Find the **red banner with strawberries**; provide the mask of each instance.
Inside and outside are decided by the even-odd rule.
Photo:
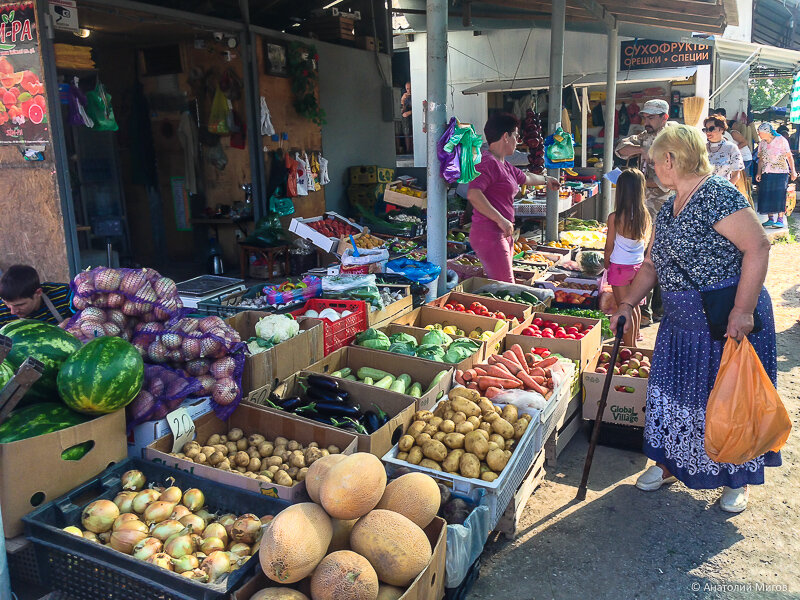
[[[13,3],[0,4],[0,143],[41,143],[49,140],[47,111],[44,84],[41,80],[42,67],[40,57],[34,4],[33,0]]]

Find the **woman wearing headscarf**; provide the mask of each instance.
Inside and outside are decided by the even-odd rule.
[[[761,140],[758,147],[758,171],[755,180],[759,182],[758,193],[758,213],[768,214],[768,219],[761,225],[766,228],[782,228],[784,224],[784,219],[786,204],[786,192],[789,180],[794,180],[797,175],[792,154],[787,140],[775,130],[771,123],[765,122],[758,127],[758,134]],[[777,214],[777,219],[772,218]]]

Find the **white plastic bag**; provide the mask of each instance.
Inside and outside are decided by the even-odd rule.
[[[389,252],[385,249],[359,249],[359,256],[355,256],[353,248],[349,248],[343,253],[341,261],[344,266],[360,266],[388,261],[389,257]]]

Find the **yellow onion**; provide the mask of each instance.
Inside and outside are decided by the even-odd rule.
[[[151,531],[150,534],[163,542],[172,535],[178,533],[183,530],[184,526],[178,521],[170,519],[157,524],[151,527]]]
[[[115,520],[119,515],[119,510],[116,504],[109,500],[102,499],[92,502],[83,509],[81,519],[84,528],[94,533],[102,533],[110,530]]]
[[[96,542],[94,543],[99,543],[99,539],[97,535],[95,533],[88,531],[83,531],[82,534],[83,538],[89,541]]]
[[[194,513],[204,519],[205,523],[209,523],[216,518],[216,513],[211,513],[205,508],[201,508],[201,509],[194,511]],[[185,499],[185,494],[184,497]]]
[[[238,542],[231,545],[229,552],[239,557],[249,557],[251,553],[251,547],[247,544],[240,542]]]
[[[109,531],[97,534],[96,533],[98,540],[101,544],[106,544],[110,541],[110,537],[112,532],[109,529]]]
[[[201,564],[201,569],[207,573],[209,577],[209,583],[214,583],[224,575],[230,571],[231,567],[231,562],[227,553],[220,551],[215,551],[206,557]]]
[[[191,571],[199,567],[199,561],[193,554],[188,554],[178,558],[173,559],[173,563],[174,571],[179,574],[187,571]]]
[[[114,503],[119,507],[120,513],[129,513],[133,511],[132,504],[133,500],[136,496],[138,492],[132,491],[123,491],[118,494],[114,499]]]
[[[204,571],[200,569],[192,569],[194,570],[184,572],[179,575],[197,581],[201,583],[207,583],[209,580],[209,575]]]
[[[195,487],[186,491],[183,495],[183,504],[193,512],[197,511],[202,508],[205,502],[205,498],[203,492]]]
[[[133,557],[139,560],[146,560],[152,556],[161,552],[162,552],[163,546],[162,541],[154,537],[147,537],[139,542],[133,549]]]
[[[241,542],[249,546],[257,541],[260,537],[260,533],[262,524],[259,518],[253,514],[245,514],[236,519],[231,529],[231,539],[236,542]]]
[[[227,531],[223,525],[219,523],[210,523],[205,529],[202,534],[202,537],[205,539],[213,537],[219,538],[226,545],[227,545],[229,538]]]
[[[122,475],[121,480],[123,490],[139,491],[143,489],[146,483],[146,477],[141,471],[135,470],[129,470]]]
[[[231,532],[233,525],[237,518],[237,516],[233,514],[225,514],[219,518],[217,522],[221,524],[225,529],[228,537],[232,537]]]
[[[160,500],[172,503],[177,504],[181,501],[182,496],[182,492],[179,487],[172,486],[167,488],[163,491],[161,495]]]
[[[204,520],[200,517],[194,514],[189,514],[179,520],[183,525],[190,528],[192,532],[198,533],[204,531],[206,524]]]
[[[148,537],[147,533],[134,529],[121,529],[123,530],[114,531],[111,535],[109,545],[116,550],[126,554],[131,554],[135,546],[144,539]]]
[[[139,531],[148,535],[149,537],[149,528],[142,521],[138,520],[131,520],[123,522],[115,531],[130,530],[134,530]]]
[[[63,527],[63,531],[79,537],[83,537],[83,533],[82,533],[81,529],[75,526],[68,526],[64,528]]]
[[[188,508],[181,504],[175,506],[175,508],[170,518],[175,520],[179,520],[183,518],[183,517],[187,515],[192,514]]]
[[[194,542],[188,532],[169,538],[164,545],[164,552],[165,552],[174,558],[180,558],[188,554],[191,554],[195,552]]]
[[[119,515],[115,520],[112,526],[112,531],[119,529],[120,525],[126,522],[131,521],[140,521],[139,517],[135,514],[128,512]]]
[[[176,504],[159,500],[148,505],[143,514],[144,521],[149,525],[155,523],[159,523],[163,521],[168,520],[174,509],[175,505]]]
[[[201,551],[197,551],[196,553],[195,551],[195,555],[201,563],[207,556],[206,554]]]
[[[243,557],[238,555],[231,552],[227,552],[230,562],[230,571],[233,571],[241,567],[250,558],[249,555]]]
[[[195,533],[191,533],[190,536],[192,540],[193,544],[196,549],[198,549],[202,546],[203,539],[200,535]]]
[[[207,555],[215,551],[224,550],[225,548],[225,544],[220,538],[212,537],[204,539],[200,547],[201,551]]]
[[[143,514],[148,506],[159,499],[160,495],[158,491],[151,489],[147,489],[139,492],[133,500],[132,505],[133,511],[138,514]]]
[[[173,570],[172,559],[168,554],[161,552],[153,555],[146,559],[146,562],[171,571]]]

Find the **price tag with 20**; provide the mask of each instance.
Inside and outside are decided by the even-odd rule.
[[[174,443],[173,441],[172,453],[180,452],[185,444],[195,439],[195,426],[193,421],[188,412],[185,408],[181,407],[169,413],[166,418],[173,435]]]

